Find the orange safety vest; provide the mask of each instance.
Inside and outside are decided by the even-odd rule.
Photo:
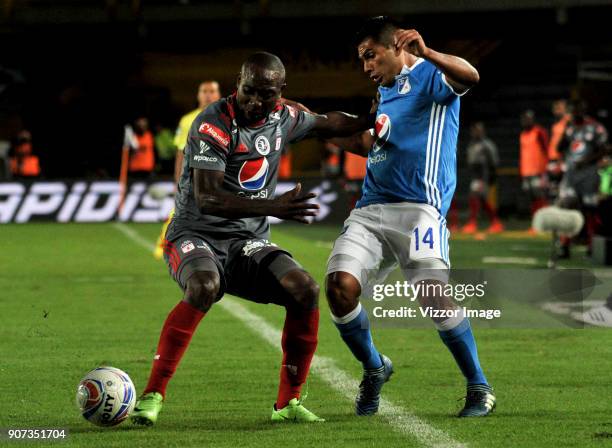
[[[11,158],[11,169],[12,173],[16,176],[29,177],[36,177],[40,175],[40,170],[39,157],[32,155],[28,155],[23,157],[15,157]]]
[[[147,131],[141,135],[135,135],[138,142],[138,148],[135,153],[131,154],[129,165],[129,171],[132,172],[136,171],[151,172],[153,171],[155,166],[154,143],[154,139],[151,131]]]
[[[30,142],[18,144],[15,151],[16,156],[11,158],[11,171],[15,176],[28,177],[36,177],[40,175],[39,157],[32,155],[32,146]]]
[[[538,176],[546,172],[546,168],[548,160],[548,136],[546,130],[542,127],[538,125],[534,125],[531,129],[522,131],[520,135],[520,175],[523,177],[534,176]]]
[[[570,115],[566,114],[558,121],[552,125],[551,130],[551,135],[550,142],[548,148],[548,156],[550,160],[557,160],[562,159],[558,151],[558,147],[563,137],[567,124],[570,119]]]
[[[281,153],[278,175],[279,178],[284,179],[290,178],[292,173],[292,157],[290,152],[282,154]]]
[[[345,178],[348,180],[361,180],[365,178],[366,172],[367,158],[348,152],[345,152],[344,169]]]

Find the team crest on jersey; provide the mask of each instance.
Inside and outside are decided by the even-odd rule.
[[[241,187],[247,190],[260,190],[265,184],[269,170],[269,164],[266,158],[262,156],[262,158],[245,161],[240,169],[238,176],[238,180]]]
[[[401,94],[406,94],[410,92],[411,88],[411,86],[408,77],[405,77],[398,80],[398,93]]]
[[[270,143],[268,139],[264,136],[260,134],[255,140],[254,144],[256,149],[261,155],[266,156],[270,151]]]
[[[377,118],[375,124],[375,132],[376,140],[374,143],[373,147],[374,153],[381,149],[383,145],[387,142],[390,136],[391,130],[391,121],[388,115],[384,114],[380,114]]]

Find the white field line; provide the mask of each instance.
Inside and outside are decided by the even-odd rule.
[[[531,257],[500,257],[488,256],[482,258],[482,262],[488,264],[508,264],[531,265],[537,265],[539,261],[535,258]]]
[[[420,444],[431,447],[457,447],[466,446],[454,440],[444,432],[430,425],[418,417],[383,397],[380,403],[379,414],[384,417],[395,430],[416,439]],[[353,401],[359,386],[359,382],[337,366],[333,359],[315,354],[312,365],[312,372],[325,381],[329,386],[348,400]],[[258,315],[253,313],[235,300],[226,297],[218,304],[243,323],[271,345],[280,350],[281,331],[273,327],[264,319]]]
[[[435,448],[449,447],[464,447],[468,446],[453,439],[445,432],[432,426],[412,413],[386,399],[381,396],[379,414],[386,419],[393,429],[400,433],[415,439],[422,445]],[[314,355],[311,371],[325,381],[330,387],[350,401],[354,400],[358,388],[359,382],[337,366],[333,359],[326,357]],[[234,299],[226,297],[217,304],[256,333],[261,338],[280,351],[281,331],[273,327],[264,319],[251,311]],[[155,246],[137,233],[121,223],[116,223],[112,226],[137,244],[152,252]]]

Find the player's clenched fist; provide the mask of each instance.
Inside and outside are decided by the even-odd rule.
[[[309,193],[304,195],[300,195],[301,189],[301,185],[299,182],[293,189],[285,193],[273,200],[273,208],[270,215],[282,219],[287,219],[297,221],[302,223],[309,224],[307,217],[316,216],[319,205],[308,201],[316,197],[316,193]]]
[[[418,31],[411,29],[410,30],[398,29],[395,33],[394,39],[395,41],[395,46],[398,51],[404,50],[418,57],[423,57],[427,54],[428,49]]]

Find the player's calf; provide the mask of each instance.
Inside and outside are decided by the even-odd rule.
[[[419,302],[422,307],[430,307],[436,310],[456,310],[452,317],[437,318],[432,317],[441,339],[450,351],[467,382],[467,395],[465,407],[460,413],[459,417],[487,416],[495,407],[495,397],[480,365],[476,343],[469,321],[464,315],[462,310],[457,306],[451,298],[443,296],[439,287],[445,283],[437,280],[425,280],[422,285],[427,286],[421,290],[425,293],[420,295]]]
[[[319,288],[315,280],[306,272],[300,269],[292,269],[279,280],[286,296],[285,301],[286,314],[281,343],[283,354],[280,375],[280,384],[272,418],[278,417],[282,414],[301,405],[300,395],[301,389],[307,378],[311,362],[317,347],[318,339],[319,314],[318,303]],[[300,406],[300,416],[298,420],[310,413]],[[293,407],[288,405],[293,402],[297,404]]]
[[[374,415],[378,410],[381,390],[384,383],[388,381],[393,371],[392,363],[388,358],[378,352],[372,340],[367,312],[361,305],[358,299],[361,293],[361,286],[357,278],[348,272],[338,271],[328,274],[326,281],[326,291],[334,322],[339,331],[342,338],[356,358],[361,362],[364,369],[363,378],[355,402],[355,411],[358,416]]]
[[[382,366],[381,358],[373,343],[370,331],[369,320],[367,312],[360,304],[358,298],[361,292],[361,287],[358,281],[353,275],[343,271],[338,271],[329,274],[326,280],[326,288],[328,301],[331,309],[334,322],[339,331],[342,338],[357,360],[361,362],[365,371],[376,370]]]

